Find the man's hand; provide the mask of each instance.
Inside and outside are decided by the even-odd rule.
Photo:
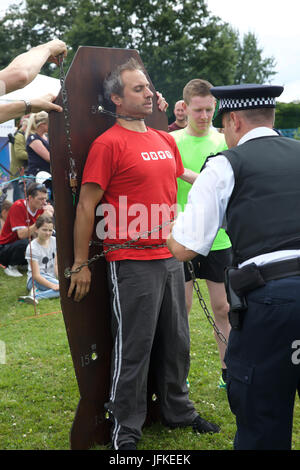
[[[48,46],[50,54],[49,55],[48,62],[52,62],[58,65],[59,65],[58,58],[59,54],[63,54],[63,58],[67,56],[67,47],[66,45],[63,41],[56,39],[45,44],[45,46]]]
[[[160,92],[156,92],[157,98],[157,104],[160,111],[165,112],[167,109],[169,105],[168,104]]]
[[[87,266],[83,266],[78,273],[71,275],[71,279],[70,286],[68,292],[68,297],[70,298],[74,291],[74,300],[77,302],[81,301],[88,293],[90,289],[91,279],[91,274],[90,270]],[[81,265],[78,263],[74,263],[71,270],[72,271],[79,267]]]
[[[54,111],[61,112],[63,111],[62,107],[58,105],[53,103],[53,102],[56,98],[56,96],[50,93],[48,94],[38,98],[32,99],[31,102],[32,112],[36,113],[42,110],[46,111],[47,112]]]
[[[43,207],[44,215],[49,217],[53,217],[54,213],[54,209],[52,205],[49,203],[48,203],[44,206]]]

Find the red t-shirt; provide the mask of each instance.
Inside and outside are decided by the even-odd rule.
[[[19,199],[11,206],[8,212],[7,218],[1,232],[0,239],[0,245],[10,244],[18,240],[17,230],[27,227],[35,223],[39,215],[40,215],[44,212],[41,208],[34,213],[31,212],[29,207],[26,208],[26,199]]]
[[[184,171],[181,157],[173,137],[163,131],[147,128],[147,132],[142,133],[126,129],[116,124],[96,139],[91,146],[83,173],[82,184],[89,183],[98,183],[104,191],[104,196],[96,211],[96,233],[99,239],[104,240],[105,251],[109,244],[121,244],[129,240],[134,240],[141,234],[151,230],[159,225],[164,224],[163,229],[152,233],[138,241],[135,245],[141,246],[165,243],[170,228],[168,223],[174,216],[176,212],[177,192],[177,179]],[[126,248],[111,252],[106,255],[108,261],[124,259],[152,259],[167,258],[172,256],[167,247],[159,247],[154,249],[146,248],[140,249]],[[97,216],[105,216],[97,222]]]

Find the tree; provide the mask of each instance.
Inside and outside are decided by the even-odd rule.
[[[275,127],[281,129],[294,129],[300,127],[300,109],[299,102],[293,103],[289,103],[277,102],[276,106],[275,123]]]
[[[11,6],[5,16],[0,21],[0,67],[5,66],[15,56],[30,47],[57,37],[64,40],[70,48],[66,66],[70,63],[79,45],[92,46],[130,48],[137,49],[156,88],[162,92],[170,104],[170,113],[175,102],[181,98],[184,85],[193,78],[204,78],[216,85],[237,83],[237,67],[240,77],[244,78],[248,67],[254,68],[257,79],[269,73],[273,66],[269,59],[261,60],[261,50],[257,48],[257,42],[250,36],[244,39],[243,46],[239,42],[238,33],[229,25],[210,13],[205,0],[27,0],[23,0],[22,4]],[[48,65],[44,69],[46,73],[57,76],[58,72]]]
[[[95,45],[111,47],[125,47],[137,49],[156,88],[162,92],[171,105],[181,98],[184,85],[192,78],[202,77],[216,84],[233,83],[237,57],[236,48],[238,39],[237,35],[230,26],[223,23],[217,18],[210,15],[204,0],[165,0],[164,2],[155,0],[110,0],[102,1],[100,5],[96,0],[87,0],[80,3],[76,17],[66,37],[76,50],[79,45]]]
[[[273,57],[263,58],[262,55],[263,50],[259,48],[257,37],[252,33],[250,32],[244,35],[243,40],[238,46],[238,60],[236,68],[235,81],[236,84],[245,83],[258,83],[262,84],[268,81],[270,77],[277,73],[274,71],[275,61]]]

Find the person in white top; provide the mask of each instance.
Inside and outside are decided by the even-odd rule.
[[[28,290],[31,291],[29,295],[19,297],[19,301],[33,304],[37,304],[40,299],[53,298],[59,297],[59,286],[57,266],[56,245],[56,239],[53,235],[53,231],[54,227],[52,218],[47,216],[41,215],[36,222],[36,231],[37,237],[27,246],[26,253],[26,258],[28,262],[27,285]]]
[[[275,114],[275,99],[283,92],[283,87],[246,84],[237,86],[214,87],[210,92],[220,100],[217,118],[221,120],[229,150],[209,159],[189,193],[189,203],[183,213],[179,214],[168,240],[168,248],[181,261],[190,260],[198,254],[207,255],[218,229],[224,225],[232,242],[233,256],[233,266],[226,269],[226,279],[227,295],[230,307],[229,316],[232,326],[225,357],[228,372],[227,390],[230,407],[236,418],[237,430],[234,441],[234,448],[238,450],[278,450],[291,448],[293,413],[296,390],[300,394],[300,223],[298,215],[300,208],[300,145],[298,141],[280,136],[273,130]],[[221,125],[214,120],[216,127]]]

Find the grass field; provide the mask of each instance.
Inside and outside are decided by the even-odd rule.
[[[59,301],[55,299],[40,301],[36,311],[31,306],[17,302],[19,295],[25,295],[25,275],[21,278],[8,278],[0,269],[0,346],[5,348],[5,358],[2,349],[0,369],[0,450],[69,450],[69,434],[78,402],[79,396]],[[158,424],[145,428],[143,437],[139,444],[139,449],[170,450],[232,450],[235,427],[234,417],[230,412],[225,391],[217,387],[220,374],[220,365],[212,328],[205,317],[196,298],[190,317],[191,343],[190,395],[202,417],[221,425],[221,432],[216,435],[196,435],[189,429],[170,430]],[[299,400],[296,402],[293,439],[293,449],[300,450],[300,409]],[[207,292],[205,286],[202,282],[200,286],[207,303]]]

